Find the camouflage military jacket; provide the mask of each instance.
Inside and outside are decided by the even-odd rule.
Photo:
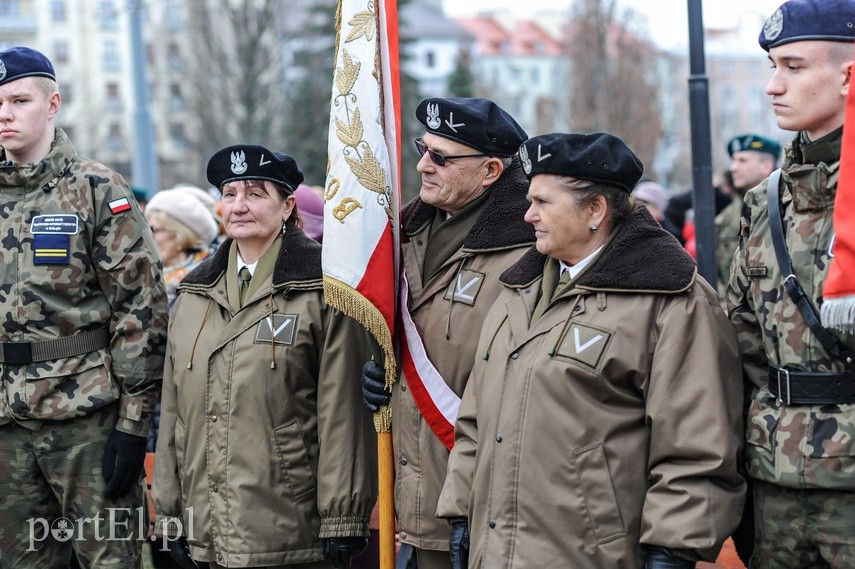
[[[739,241],[741,213],[743,202],[742,197],[735,197],[731,203],[727,206],[715,217],[716,239],[716,246],[717,292],[721,301],[725,302],[727,285],[730,275],[733,256],[738,246]]]
[[[107,404],[119,401],[118,430],[145,437],[161,382],[167,321],[166,296],[158,254],[151,234],[123,178],[103,165],[78,157],[63,131],[59,129],[47,158],[36,164],[18,164],[5,161],[5,153],[0,149],[0,267],[0,342],[42,342],[105,329],[107,347],[56,359],[25,364],[0,363],[0,425],[16,421],[69,419],[86,415]]]
[[[839,372],[844,370],[843,363],[832,359],[809,329],[793,301],[783,288],[784,276],[778,266],[771,237],[767,207],[767,181],[746,195],[751,217],[743,219],[739,247],[727,293],[730,318],[737,331],[743,353],[743,368],[746,380],[753,386],[746,427],[746,456],[749,473],[754,478],[792,488],[818,488],[855,491],[855,405],[786,405],[776,400],[767,387],[768,365],[813,372]],[[839,171],[841,128],[820,140],[807,144],[801,135],[787,148],[782,178],[781,197],[785,236],[796,277],[816,306],[820,305],[823,285],[829,266],[829,251],[833,235],[832,216]],[[850,347],[855,346],[855,336],[842,334],[841,340]]]

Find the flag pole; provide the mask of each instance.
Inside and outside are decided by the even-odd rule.
[[[387,387],[391,389],[398,376],[396,334],[400,257],[400,67],[398,47],[397,0],[337,0],[336,37],[329,134],[329,163],[325,188],[323,256],[324,294],[327,303],[363,324],[375,339],[383,352]],[[378,504],[380,523],[380,569],[394,569],[396,549],[393,452],[391,434],[391,406],[384,406],[374,416],[374,425],[377,432]]]
[[[380,45],[382,82],[384,87],[381,92],[386,143],[390,151],[390,175],[395,189],[392,193],[393,211],[400,212],[400,190],[402,182],[401,163],[401,112],[400,89],[400,63],[398,27],[397,0],[376,0],[384,2],[383,9],[378,8],[378,27],[386,33],[377,34]],[[380,526],[380,569],[394,569],[396,564],[396,528],[394,494],[394,453],[391,430],[391,409],[387,409],[385,429],[378,432],[378,495]],[[393,258],[396,306],[398,310],[406,310],[397,303],[399,298],[400,250],[399,219],[393,219],[392,226],[394,248]],[[387,370],[387,383],[391,382]],[[393,374],[397,378],[397,368]],[[381,423],[375,419],[375,425]]]

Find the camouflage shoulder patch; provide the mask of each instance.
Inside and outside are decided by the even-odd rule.
[[[749,266],[748,269],[748,275],[749,279],[760,279],[765,278],[769,276],[769,271],[767,266]]]

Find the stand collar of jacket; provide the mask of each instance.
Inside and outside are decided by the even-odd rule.
[[[576,286],[589,289],[677,293],[688,289],[694,281],[696,273],[696,262],[671,234],[664,230],[652,217],[644,206],[639,204],[625,221],[617,227],[601,253],[580,275]],[[530,285],[542,276],[547,257],[532,247],[521,259],[502,274],[500,280],[506,285],[512,287],[524,287]]]
[[[64,131],[60,128],[56,128],[54,140],[47,156],[38,163],[18,163],[7,161],[5,150],[0,147],[0,187],[21,188],[27,190],[40,189],[47,192],[54,188],[70,169],[76,158],[76,152]]]
[[[320,287],[323,275],[321,261],[321,245],[306,236],[303,230],[292,226],[282,238],[282,245],[274,266],[272,284],[274,288],[281,287],[287,284],[311,282]],[[183,279],[179,289],[184,285],[213,285],[227,268],[229,251],[232,240],[229,238],[220,245],[215,254],[207,259],[187,275]]]
[[[523,216],[528,207],[527,194],[529,183],[523,172],[521,163],[516,155],[509,166],[495,183],[491,185],[478,218],[464,240],[462,249],[472,251],[500,249],[533,242],[535,238],[533,226],[524,221]],[[421,232],[436,214],[437,208],[422,201],[417,197],[404,207],[402,213],[403,231],[406,239]]]

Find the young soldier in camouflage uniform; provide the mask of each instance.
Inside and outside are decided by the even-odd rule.
[[[44,55],[27,47],[15,47],[0,53],[0,283],[0,375],[0,569],[57,569],[68,566],[72,545],[83,568],[141,568],[139,519],[142,511],[142,470],[152,408],[160,387],[166,326],[166,295],[154,241],[125,181],[106,167],[78,156],[63,131],[54,125],[61,101],[52,65]]]
[[[820,306],[829,263],[829,250],[833,240],[832,213],[838,178],[842,129],[855,37],[855,0],[789,0],[766,21],[758,42],[769,54],[774,70],[766,91],[771,96],[779,127],[798,133],[786,150],[779,186],[768,180],[745,195],[748,212],[743,218],[740,244],[727,294],[730,318],[739,336],[746,380],[754,386],[746,426],[746,457],[748,473],[753,480],[757,539],[750,567],[790,569],[826,567],[855,568],[855,368],[852,354],[855,344],[853,334],[835,333],[823,342],[826,333],[812,317],[810,306],[799,309],[796,283],[801,285],[810,304]],[[780,214],[783,218],[783,236],[793,269],[782,269],[774,249],[772,225]],[[778,186],[780,212],[768,213],[767,194]]]

